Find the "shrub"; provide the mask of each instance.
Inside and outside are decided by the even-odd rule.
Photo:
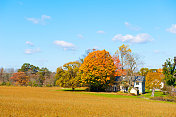
[[[10,82],[6,82],[6,86],[10,86],[12,84]]]
[[[6,82],[2,82],[1,85],[2,86],[6,85]]]
[[[47,84],[46,87],[52,87],[52,85],[51,84]]]
[[[130,92],[133,87],[129,87],[128,92],[129,94]]]
[[[172,86],[164,86],[162,90],[164,95],[170,94],[168,95],[172,96],[176,96],[176,88],[175,88]]]
[[[161,97],[154,97],[150,99],[155,100],[166,101],[171,102],[176,102],[176,97],[173,97],[169,96],[165,97],[159,96]]]

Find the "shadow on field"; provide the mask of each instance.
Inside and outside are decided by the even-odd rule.
[[[87,91],[83,89],[81,91],[80,89],[78,90],[66,89],[62,89],[62,91],[69,91],[76,92],[83,91]]]
[[[83,89],[84,88],[77,88],[73,90],[70,88],[62,88],[64,89],[56,90],[57,91],[63,91],[76,92],[87,92],[87,88]]]

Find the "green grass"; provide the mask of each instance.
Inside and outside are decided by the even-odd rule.
[[[72,91],[78,93],[86,94],[100,96],[114,98],[144,98],[142,97],[147,98],[151,98],[152,91],[151,90],[147,92],[144,94],[142,94],[138,96],[134,96],[122,95],[114,93],[109,93],[109,94],[105,92],[90,92],[86,91],[86,88],[75,88],[75,91],[72,90],[72,88],[62,88],[64,89],[60,89],[56,91]],[[163,92],[159,91],[155,91],[155,97],[167,96],[168,95],[163,95]]]
[[[109,94],[106,92],[92,92],[86,91],[86,88],[75,88],[75,90],[73,91],[72,88],[62,88],[64,89],[55,90],[58,91],[69,91],[78,93],[87,94],[91,95],[100,96],[114,98],[135,98],[139,96],[131,96],[123,95],[119,95],[115,93],[109,93]]]
[[[141,94],[140,97],[150,98],[152,93],[151,89],[150,91],[146,92],[145,94]],[[164,95],[163,92],[159,91],[155,91],[154,95],[155,97],[159,97],[163,96],[163,97],[168,95]]]
[[[102,93],[96,92],[90,93],[92,92],[80,92],[80,93],[92,95],[99,96],[107,97],[114,98],[135,98],[139,96],[130,96],[124,95],[112,94]]]

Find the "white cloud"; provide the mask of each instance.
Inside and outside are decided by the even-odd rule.
[[[96,32],[96,33],[100,34],[104,34],[105,32],[101,30]]]
[[[26,41],[26,44],[31,46],[35,45],[31,42],[29,41]]]
[[[25,50],[25,54],[31,54],[40,52],[40,48],[35,48],[37,49],[27,49]]]
[[[34,24],[38,24],[40,20],[41,19],[31,18],[26,18],[27,20],[33,22]]]
[[[152,41],[153,39],[149,34],[145,33],[140,33],[142,34],[138,34],[135,36],[128,34],[127,34],[123,36],[122,34],[118,34],[114,36],[112,40],[114,41],[118,40],[123,42],[132,43],[144,43]]]
[[[81,39],[85,38],[84,37],[82,34],[78,34],[77,37]]]
[[[75,50],[75,45],[71,43],[63,41],[56,40],[55,42],[54,40],[54,44],[63,48],[65,49],[63,50]]]
[[[138,31],[141,29],[140,27],[133,25],[128,22],[126,22],[124,23],[127,28],[131,30]]]
[[[26,18],[26,20],[33,22],[35,24],[40,24],[45,25],[46,23],[45,19],[46,20],[47,20],[51,19],[51,17],[46,15],[42,15],[41,18]]]
[[[176,34],[176,24],[172,24],[172,26],[170,28],[166,29],[168,32]]]

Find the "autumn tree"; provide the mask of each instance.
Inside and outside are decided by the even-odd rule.
[[[110,54],[105,50],[96,50],[98,51],[94,51],[90,53],[89,53],[87,57],[85,57],[84,61],[80,68],[80,72],[82,73],[81,77],[81,81],[88,86],[89,86],[91,91],[105,91],[108,85],[109,86],[112,81],[114,81],[115,66],[112,58]]]
[[[150,70],[147,74],[146,77],[145,81],[146,79],[145,85],[146,89],[149,89],[147,90],[152,89],[152,95],[151,95],[153,98],[154,94],[156,88],[160,88],[161,86],[162,78],[163,80],[164,76],[162,72],[159,71],[161,70],[154,69]]]
[[[117,54],[120,58],[122,68],[122,72],[124,68],[126,64],[126,62],[129,60],[127,58],[130,53],[132,52],[130,48],[129,49],[128,45],[123,45],[125,44],[121,45],[122,46],[118,47],[118,50],[114,53]]]
[[[120,58],[120,62],[122,74],[122,76],[126,75],[126,77],[127,75],[126,80],[130,81],[128,83],[131,88],[132,86],[133,78],[135,75],[135,73],[139,65],[142,64],[142,63],[139,58],[139,56],[135,55],[137,54],[132,53],[131,49],[127,46],[129,45],[123,45],[125,44],[121,45],[115,53],[115,55],[119,57]]]
[[[176,86],[176,71],[175,67],[176,63],[171,59],[169,59],[171,58],[167,59],[163,66],[163,73],[165,76],[165,80],[167,85],[172,86]]]
[[[63,87],[71,87],[73,91],[79,84],[80,77],[79,79],[78,75],[79,71],[79,66],[80,68],[81,63],[77,61],[74,62],[70,62],[63,65],[63,67],[61,67],[57,68],[57,71],[55,77],[57,79],[56,84]]]
[[[122,71],[122,66],[120,62],[119,56],[116,54],[114,54],[112,58],[114,62],[115,68],[115,76],[120,76],[125,75],[125,72]]]
[[[139,75],[144,76],[146,76],[149,70],[148,68],[141,68],[139,72]]]
[[[90,53],[97,50],[98,49],[87,49],[84,54],[83,54],[81,58],[79,58],[80,63],[82,64],[83,63],[86,56]]]
[[[18,73],[13,73],[13,74],[11,78],[12,80],[18,84],[20,84],[22,86],[26,86],[28,84],[29,78],[24,72],[16,72]]]

